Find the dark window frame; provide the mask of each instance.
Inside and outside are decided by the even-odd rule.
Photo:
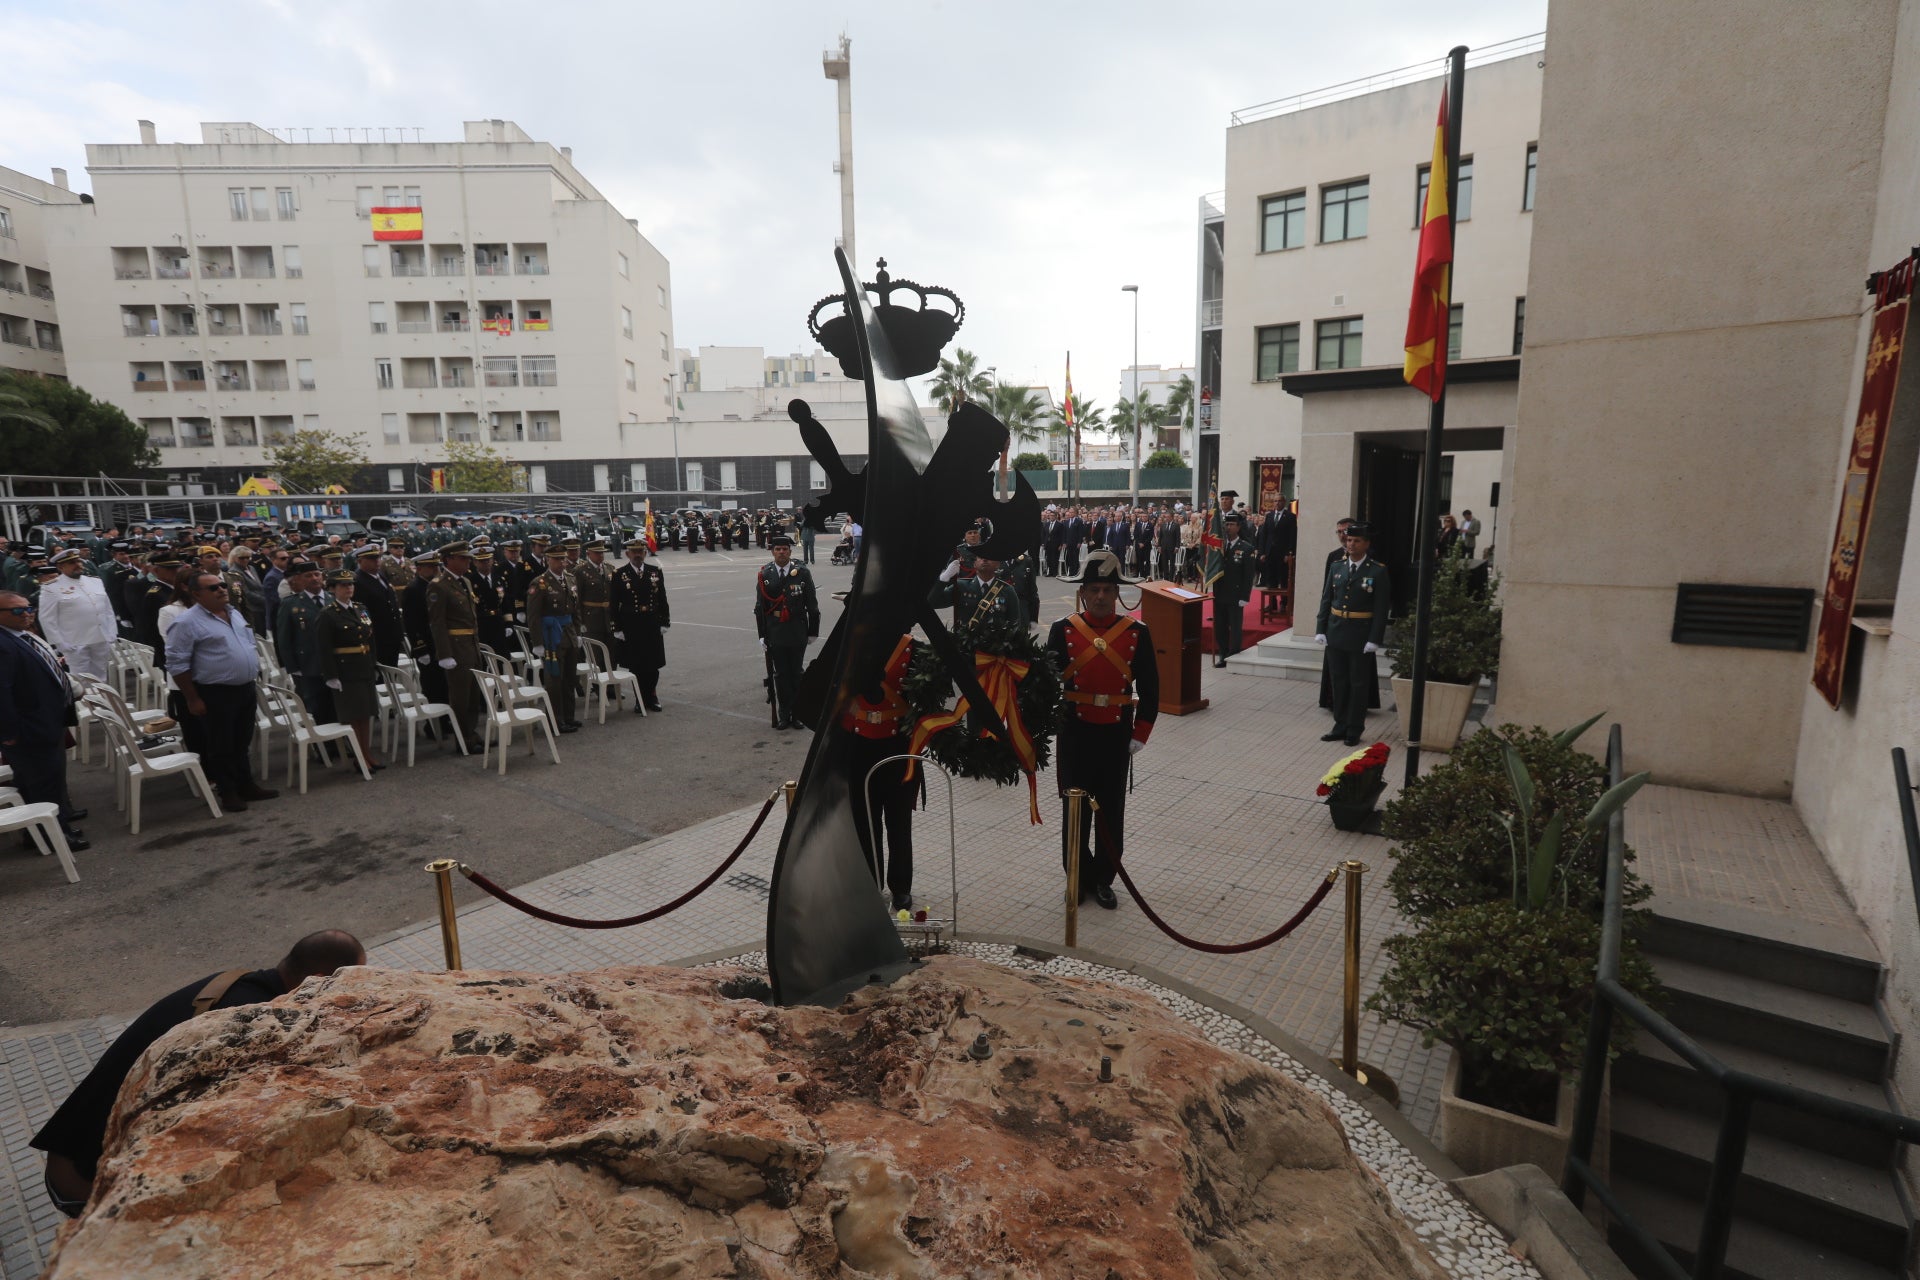
[[[1364,318],[1361,314],[1317,320],[1315,324],[1315,370],[1360,368],[1363,356]],[[1338,343],[1338,357],[1335,363],[1324,363],[1322,357],[1329,336]],[[1349,341],[1355,358],[1349,363],[1346,358]],[[1329,326],[1343,326],[1339,332],[1331,334],[1327,332]]]
[[[1370,227],[1370,208],[1371,190],[1370,175],[1333,183],[1323,184],[1320,188],[1320,243],[1327,244],[1366,238]],[[1328,210],[1335,205],[1339,206],[1341,235],[1335,238],[1328,237]],[[1356,234],[1350,234],[1355,204],[1361,206],[1362,230]],[[1357,199],[1350,194],[1355,187],[1365,190]],[[1333,199],[1337,192],[1340,198]]]
[[[1527,145],[1523,181],[1521,211],[1532,212],[1535,206],[1538,163],[1537,155],[1538,149],[1538,142]]]
[[[1260,253],[1280,252],[1307,247],[1307,219],[1309,211],[1305,201],[1308,190],[1301,188],[1294,191],[1277,193],[1260,199]],[[1269,242],[1270,219],[1276,215],[1271,206],[1281,201],[1298,200],[1298,207],[1279,210],[1278,215],[1282,220],[1282,243],[1276,245]],[[1285,227],[1289,218],[1298,214],[1299,239],[1292,243],[1286,243]]]
[[[1512,355],[1521,355],[1524,343],[1524,333],[1526,317],[1526,296],[1518,296],[1515,302],[1512,351]]]
[[[1256,327],[1256,357],[1255,382],[1278,382],[1283,375],[1299,371],[1300,323],[1293,322]],[[1266,350],[1270,344],[1276,348],[1274,371],[1269,375],[1266,371]],[[1288,368],[1286,356],[1291,331],[1292,366]]]

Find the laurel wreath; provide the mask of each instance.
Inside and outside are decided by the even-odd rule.
[[[969,663],[978,651],[1026,661],[1030,669],[1018,684],[1018,704],[1022,720],[1032,738],[1038,767],[1044,769],[1050,761],[1052,735],[1059,729],[1063,684],[1052,656],[1023,625],[998,616],[955,629],[954,638]],[[924,751],[949,770],[966,778],[989,779],[1001,785],[1013,785],[1024,777],[1018,758],[1006,743],[981,731],[971,710],[965,721],[930,738]],[[901,686],[902,695],[920,718],[950,709],[957,695],[956,685],[930,644],[918,645]]]

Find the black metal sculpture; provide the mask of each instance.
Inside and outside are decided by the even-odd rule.
[[[803,718],[815,733],[776,857],[768,912],[767,963],[776,1003],[833,1003],[864,983],[894,979],[911,964],[876,885],[853,813],[861,780],[851,778],[841,713],[856,692],[877,695],[886,659],[900,636],[918,623],[987,727],[1004,730],[926,595],[966,528],[980,515],[991,515],[996,531],[986,551],[1009,557],[1038,538],[1040,503],[1023,476],[1008,503],[993,497],[993,466],[1009,440],[1006,427],[982,408],[963,402],[937,446],[903,380],[932,370],[965,313],[957,297],[947,290],[890,280],[882,259],[875,283],[862,287],[842,252],[835,251],[845,293],[816,305],[808,326],[848,375],[866,381],[869,416],[868,462],[862,473],[852,474],[803,399],[788,405],[805,443],[827,474],[829,490],[802,513],[815,527],[836,511],[855,514],[865,531],[844,613],[802,679],[799,701]],[[919,295],[919,310],[892,302],[901,290]],[[844,312],[820,323],[821,311],[843,301]],[[952,313],[926,305],[935,296],[955,303]]]

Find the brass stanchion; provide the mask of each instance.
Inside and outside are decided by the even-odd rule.
[[[428,864],[424,869],[436,876],[439,917],[447,971],[458,971],[462,969],[461,956],[451,879],[452,874],[459,864],[454,859],[440,859]]]
[[[1380,1095],[1392,1106],[1399,1106],[1398,1086],[1385,1072],[1358,1059],[1358,1038],[1360,1003],[1361,930],[1362,878],[1368,868],[1358,860],[1349,860],[1341,864],[1346,876],[1345,959],[1342,1040],[1339,1067],[1343,1072]]]
[[[793,780],[788,780],[781,784],[781,789],[784,794],[786,810],[790,812],[793,807],[797,791],[797,782]]]
[[[1079,880],[1082,847],[1082,816],[1085,804],[1091,799],[1085,790],[1080,788],[1068,788],[1065,793],[1067,801],[1067,856],[1064,943],[1068,946],[1077,946],[1078,899],[1080,895]]]

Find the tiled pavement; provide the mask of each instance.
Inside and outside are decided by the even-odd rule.
[[[1362,923],[1363,989],[1371,990],[1384,964],[1377,943],[1393,930],[1394,915],[1378,888],[1388,846],[1378,837],[1336,832],[1312,792],[1318,777],[1345,749],[1318,741],[1326,722],[1312,684],[1208,671],[1212,708],[1193,717],[1163,717],[1141,756],[1128,806],[1128,865],[1143,894],[1176,928],[1209,941],[1239,941],[1264,933],[1296,910],[1334,864],[1351,857],[1369,864]],[[1642,871],[1661,893],[1693,894],[1765,909],[1815,909],[1837,923],[1853,914],[1789,806],[1649,786],[1629,814],[1629,837],[1640,852]],[[533,920],[460,884],[462,955],[467,968],[575,969],[622,963],[661,963],[722,949],[759,946],[777,827],[772,821],[725,879],[684,909],[649,925],[619,931],[574,931]],[[1337,1046],[1342,972],[1342,898],[1337,892],[1286,941],[1251,955],[1215,956],[1186,949],[1161,935],[1124,896],[1118,913],[1090,907],[1080,918],[1080,945],[1090,951],[1151,966],[1260,1015],[1318,1049]],[[1061,938],[1058,807],[1046,806],[1046,825],[1031,827],[1021,789],[955,782],[960,930],[1049,941]],[[0,1248],[7,1280],[35,1274],[57,1221],[39,1186],[39,1158],[24,1142],[115,1032],[118,1022],[98,1021],[0,1033],[0,1123],[8,1159],[0,1169]],[[545,878],[524,888],[524,897],[570,914],[603,917],[631,914],[672,898],[710,871],[743,836],[754,813],[745,809]],[[1359,1052],[1400,1082],[1403,1112],[1423,1130],[1433,1130],[1446,1051],[1421,1049],[1417,1033],[1363,1016]],[[955,885],[948,855],[945,787],[936,778],[916,827],[916,896],[943,916]],[[376,965],[426,969],[442,964],[438,925],[426,920],[373,946]],[[1396,749],[1387,798],[1397,789],[1400,743],[1389,711],[1373,725]],[[418,897],[423,918],[434,908],[431,879],[422,873]],[[467,860],[485,872],[485,849],[474,849]]]

